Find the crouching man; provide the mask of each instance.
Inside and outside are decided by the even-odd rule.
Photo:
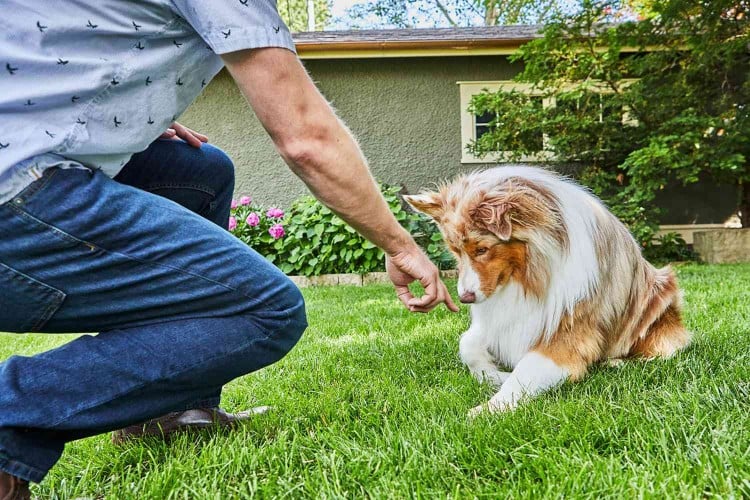
[[[414,312],[426,312],[441,303],[456,311],[436,269],[391,215],[370,174],[357,144],[314,86],[295,54],[291,36],[279,17],[273,0],[247,2],[180,0],[68,2],[62,10],[51,0],[11,0],[4,10],[5,32],[0,40],[0,213],[0,332],[98,332],[36,356],[13,356],[0,364],[0,496],[1,500],[29,498],[28,481],[40,482],[62,454],[66,442],[114,430],[116,439],[215,425],[233,425],[253,412],[230,414],[218,408],[221,389],[228,381],[278,361],[295,345],[307,325],[302,295],[286,276],[225,230],[234,183],[232,164],[221,151],[203,143],[207,138],[173,122],[225,64],[286,162],[319,199],[387,253],[389,274],[403,303]],[[414,298],[406,286],[416,279],[425,287],[425,296]]]

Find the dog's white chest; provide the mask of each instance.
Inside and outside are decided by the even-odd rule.
[[[512,369],[520,360],[539,340],[543,334],[545,316],[542,306],[535,300],[527,300],[519,286],[511,284],[482,303],[471,306],[472,320],[471,330],[478,333],[484,339],[487,349],[498,363]]]

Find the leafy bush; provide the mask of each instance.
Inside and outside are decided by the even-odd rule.
[[[660,264],[664,264],[670,262],[698,260],[697,254],[691,249],[688,246],[684,239],[677,233],[671,232],[658,237],[653,244],[644,249],[644,255],[649,261]]]
[[[232,211],[236,226],[232,232],[276,265],[286,274],[312,276],[323,274],[346,273],[362,273],[385,270],[384,252],[364,238],[329,209],[311,196],[304,196],[294,202],[282,221],[270,210],[266,212],[255,205],[238,203]],[[443,243],[441,235],[432,220],[408,208],[400,197],[400,188],[396,186],[381,185],[381,190],[395,218],[415,239],[440,269],[453,268],[453,259]],[[271,229],[280,227],[282,232],[279,236]],[[246,201],[246,196],[240,199]]]
[[[308,276],[335,273],[365,272],[375,270],[383,259],[383,252],[373,244],[366,240],[334,213],[311,196],[306,196],[295,201],[290,209],[286,228],[290,236],[274,243],[274,253],[266,254],[267,258],[274,263],[286,274],[299,274]]]

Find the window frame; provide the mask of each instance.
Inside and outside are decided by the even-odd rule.
[[[495,92],[499,90],[510,91],[516,91],[531,96],[543,96],[542,103],[543,108],[553,107],[557,104],[555,97],[543,97],[545,93],[543,89],[535,88],[532,84],[516,82],[509,80],[497,80],[493,81],[458,81],[460,96],[461,122],[461,164],[502,163],[508,163],[513,151],[498,151],[492,152],[481,158],[475,156],[465,148],[471,141],[476,140],[476,124],[475,115],[467,110],[473,96],[483,91]],[[548,134],[543,134],[543,150],[537,153],[521,156],[517,162],[543,163],[556,161],[556,156],[550,146]],[[601,82],[590,82],[591,88],[601,94],[614,94],[613,90]],[[627,109],[623,109],[623,124],[635,124],[635,120],[630,116]],[[619,82],[626,86],[637,80],[631,79],[624,79]],[[573,84],[569,88],[574,89]]]

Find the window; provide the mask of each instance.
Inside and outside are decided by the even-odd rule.
[[[593,107],[591,102],[582,103],[579,99],[558,100],[554,98],[544,97],[542,91],[526,84],[509,81],[488,81],[484,82],[458,82],[460,89],[461,123],[461,163],[493,163],[507,161],[510,152],[504,151],[498,151],[479,158],[466,150],[466,145],[490,131],[492,122],[495,117],[492,113],[486,113],[482,115],[475,115],[467,111],[472,97],[477,94],[484,91],[495,92],[499,90],[512,91],[527,94],[534,103],[544,107],[564,106],[568,109],[596,113],[600,121],[615,113],[622,118],[623,124],[633,124],[632,120],[628,115],[627,110],[617,109],[606,96],[613,91],[601,84],[592,84],[592,90],[600,95]],[[529,149],[536,152],[530,155],[524,155],[519,159],[523,162],[538,162],[554,160],[554,155],[549,143],[549,137],[545,134],[521,138]],[[624,85],[631,82],[625,80]],[[494,125],[502,127],[502,123]]]

